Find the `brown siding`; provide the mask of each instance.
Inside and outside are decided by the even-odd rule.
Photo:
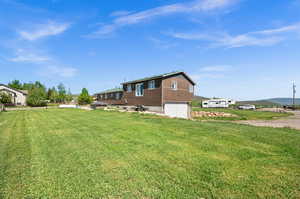
[[[105,104],[112,105],[124,105],[125,104],[124,100],[97,100],[100,102],[107,103]]]
[[[113,93],[107,93],[106,96],[107,94],[107,99],[104,98],[105,94],[98,94],[97,97],[97,101],[105,103],[111,105],[121,105],[125,104],[123,93],[124,92],[115,92]],[[119,99],[116,98],[117,93],[119,93],[119,94],[121,98]]]
[[[161,106],[162,104],[162,98],[161,85],[161,81],[160,79],[156,79],[155,82],[156,88],[154,89],[148,89],[148,81],[143,82],[144,84],[144,96],[136,96],[135,93],[135,84],[132,84],[132,91],[130,92],[125,91],[124,94],[124,98],[127,106],[128,105],[132,105],[132,106],[136,105],[155,106]]]
[[[190,92],[189,91],[189,87],[190,85],[193,86],[190,81],[189,81],[182,75],[178,75],[176,76],[170,77],[163,80],[163,103],[168,102],[191,102],[194,94]],[[173,81],[177,81],[177,90],[172,90],[171,85]]]

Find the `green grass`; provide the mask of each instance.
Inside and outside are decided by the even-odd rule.
[[[48,109],[42,110],[6,112],[0,114],[0,198],[58,198],[62,199],[81,198],[129,198],[192,198],[300,198],[300,132],[289,128],[278,129],[257,127],[221,122],[200,122],[161,118],[153,116],[114,112],[73,110]]]
[[[236,116],[237,117],[214,117],[208,118],[209,117],[199,118],[196,119],[203,120],[207,120],[211,119],[212,120],[266,120],[279,119],[283,117],[291,116],[293,114],[291,113],[285,113],[273,112],[263,111],[255,110],[257,111],[249,110],[227,109],[223,108],[198,108],[194,107],[193,110],[194,111],[200,111],[215,112],[219,112],[230,113]]]

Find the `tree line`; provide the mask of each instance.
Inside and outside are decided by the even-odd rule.
[[[55,87],[47,88],[45,85],[38,81],[27,83],[22,83],[18,80],[14,80],[10,82],[9,81],[8,87],[19,90],[24,90],[28,91],[28,93],[26,101],[28,106],[46,106],[48,102],[49,103],[69,103],[73,101],[74,100],[74,96],[71,92],[69,88],[67,92],[65,85],[61,83]],[[87,89],[83,88],[81,93],[78,97],[77,100],[78,104],[89,104],[92,102],[92,98],[89,94]],[[4,104],[8,104],[12,103],[12,101],[11,96],[6,93],[2,92],[1,94],[0,92],[0,102]]]

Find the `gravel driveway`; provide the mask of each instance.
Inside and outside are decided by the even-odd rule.
[[[280,128],[285,127],[289,127],[291,128],[300,130],[300,111],[293,111],[295,112],[290,112],[294,114],[295,115],[285,118],[286,119],[272,120],[253,120],[241,121],[237,121],[237,123],[244,124],[252,125],[257,126],[264,126]]]

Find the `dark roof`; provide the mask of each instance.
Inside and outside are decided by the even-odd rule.
[[[174,71],[176,72],[172,72],[158,75],[144,78],[135,80],[122,83],[123,84],[128,84],[141,82],[146,81],[158,79],[162,78],[166,78],[181,74],[185,76],[194,86],[195,84],[195,83],[187,74],[182,71]]]
[[[0,84],[0,86],[3,86],[10,89],[23,94],[26,95],[28,95],[28,91],[26,90],[20,90],[13,88],[10,87],[6,85],[2,84]]]
[[[123,92],[123,89],[121,88],[115,88],[113,89],[109,89],[99,93],[93,94],[96,95],[101,94],[105,94],[119,92]]]

